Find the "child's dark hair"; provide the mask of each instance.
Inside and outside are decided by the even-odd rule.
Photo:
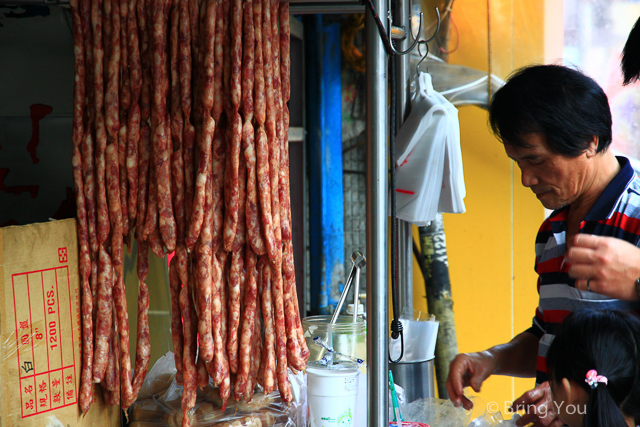
[[[624,79],[623,85],[626,85],[638,81],[640,77],[640,19],[638,19],[631,31],[625,44],[622,55],[621,63],[621,67]]]
[[[640,340],[640,319],[628,313],[615,311],[579,311],[568,316],[559,328],[547,354],[547,365],[550,380],[557,384],[561,384],[563,378],[573,381],[588,392],[589,398],[583,422],[583,427],[628,427],[623,415],[633,417],[636,422],[640,419],[640,370],[638,358],[638,344]],[[585,382],[587,371],[596,369],[598,375],[607,376],[608,384],[600,383],[593,389]]]

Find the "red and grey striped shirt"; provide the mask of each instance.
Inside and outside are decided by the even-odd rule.
[[[539,303],[531,328],[526,330],[540,338],[538,354],[536,383],[539,384],[547,380],[546,354],[554,337],[556,327],[572,312],[583,309],[633,311],[640,312],[640,301],[624,301],[610,298],[594,292],[584,291],[575,288],[575,280],[568,275],[569,264],[565,263],[567,220],[568,207],[555,211],[544,221],[537,235],[535,249],[536,254],[535,271],[539,274],[538,283]],[[628,159],[621,157],[617,157],[621,167],[620,171],[608,185],[581,223],[579,233],[619,238],[640,247],[640,179],[635,173]]]

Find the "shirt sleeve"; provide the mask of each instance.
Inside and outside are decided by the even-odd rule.
[[[536,313],[533,319],[531,327],[524,331],[530,333],[534,335],[540,339],[546,333],[546,329],[544,320],[540,311],[537,307]]]

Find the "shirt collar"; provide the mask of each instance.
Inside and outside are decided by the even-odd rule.
[[[629,161],[626,157],[616,156],[621,168],[618,174],[611,180],[593,206],[585,217],[584,221],[597,221],[603,219],[608,218],[615,206],[620,196],[634,178],[635,172]]]

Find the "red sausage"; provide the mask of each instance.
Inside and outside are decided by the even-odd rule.
[[[252,343],[255,340],[259,340],[258,336],[254,337],[254,330],[257,293],[257,274],[256,267],[257,259],[255,253],[247,245],[246,252],[246,259],[245,261],[247,276],[244,293],[244,314],[242,324],[240,343],[240,351],[239,368],[234,389],[234,399],[239,400],[243,397],[247,390],[247,384],[251,367]]]

